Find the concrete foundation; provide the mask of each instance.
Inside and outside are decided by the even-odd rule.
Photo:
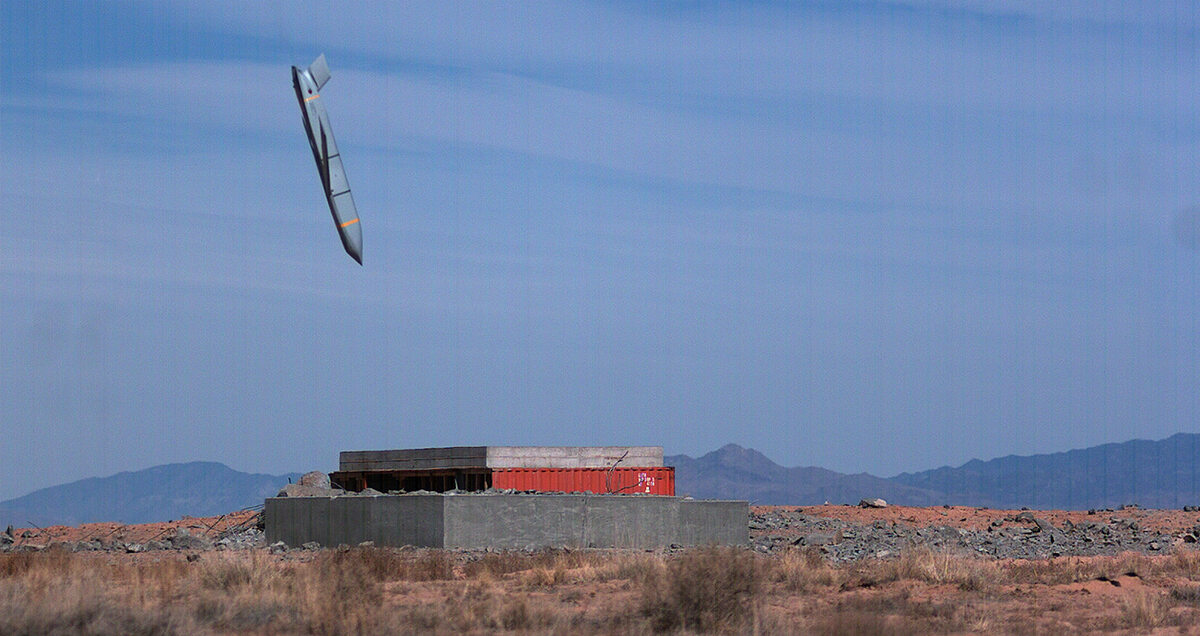
[[[273,498],[265,500],[265,531],[268,542],[282,541],[293,547],[312,541],[327,546],[373,541],[377,546],[410,546],[441,548],[482,548],[525,549],[550,547],[647,549],[673,545],[748,544],[748,502],[741,501],[690,500],[675,497],[572,494],[408,494],[404,495]]]

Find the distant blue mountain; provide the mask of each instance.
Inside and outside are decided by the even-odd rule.
[[[162,465],[135,472],[123,472],[108,477],[87,479],[43,489],[0,503],[0,529],[10,524],[16,527],[41,526],[60,524],[69,525],[99,521],[114,521],[132,524],[171,520],[185,516],[214,516],[261,504],[291,480],[298,480],[300,474],[274,475],[242,473],[216,462],[193,462]]]
[[[952,504],[999,508],[1076,509],[1111,507],[1133,503],[1144,507],[1169,508],[1200,504],[1200,434],[1181,433],[1160,441],[1137,440],[1051,454],[1012,456],[884,478],[864,473],[849,475],[817,467],[784,468],[756,451],[731,444],[698,458],[679,455],[665,457],[667,465],[676,467],[676,493],[701,498],[743,499],[755,504],[810,505],[824,503],[856,503],[863,498],[881,497],[894,504],[921,506]],[[241,473],[219,463],[196,462],[165,465],[47,488],[0,503],[0,528],[107,521],[142,523],[175,519],[185,516],[215,516],[259,504],[301,474],[274,475]]]
[[[974,460],[956,468],[946,467],[915,473],[906,473],[890,478],[892,482],[941,493],[945,503],[1006,508],[1025,506],[1040,509],[1079,509],[1113,507],[1132,503],[1151,508],[1172,508],[1200,504],[1200,434],[1180,433],[1163,440],[1136,440],[1050,454],[1027,456],[1009,456],[988,461]]]
[[[665,464],[675,467],[676,494],[700,498],[745,500],[757,505],[813,505],[825,503],[857,503],[863,498],[881,497],[890,502],[902,502],[906,505],[925,506],[943,503],[941,493],[929,491],[867,474],[844,474],[818,467],[800,467],[786,468],[776,464],[756,450],[730,444],[696,459],[683,455],[665,456]]]
[[[1080,509],[1112,507],[1134,503],[1143,507],[1172,508],[1200,504],[1200,434],[1181,433],[1160,441],[1135,440],[1051,454],[1004,457],[987,461],[973,460],[959,467],[945,467],[883,479],[865,473],[849,475],[814,467],[783,468],[756,451],[731,444],[696,459],[683,455],[667,456],[667,464],[676,466],[676,491],[701,498],[743,499],[758,504],[802,505],[856,503],[863,498],[881,497],[893,504],[919,506],[950,504],[999,508]]]

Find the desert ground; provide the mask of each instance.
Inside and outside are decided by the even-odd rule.
[[[750,545],[731,548],[670,548],[654,551],[598,550],[478,551],[340,546],[322,548],[266,545],[252,510],[210,519],[186,518],[159,525],[87,524],[79,527],[15,528],[0,549],[0,634],[145,634],[618,633],[815,633],[819,634],[1048,633],[1200,634],[1200,551],[1195,550],[1200,512],[1163,510],[1025,511],[970,508],[865,508],[854,506],[754,507],[750,510]]]

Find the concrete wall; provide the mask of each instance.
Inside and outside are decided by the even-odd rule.
[[[366,541],[373,541],[376,545],[444,547],[443,507],[445,499],[439,495],[407,495],[401,496],[360,497],[355,496],[274,498],[267,499],[264,508],[265,532],[268,542],[284,541],[290,546],[299,546],[311,541],[327,546],[342,544],[354,545]]]
[[[625,467],[662,467],[664,462],[662,447],[528,447],[493,446],[489,447],[460,447],[366,451],[342,451],[339,456],[339,471],[363,471],[436,470],[474,468],[607,468],[615,464]]]
[[[376,545],[460,548],[501,548],[516,549],[550,547],[649,548],[677,545],[748,544],[748,503],[737,501],[700,501],[661,496],[572,495],[449,495],[433,494],[362,497],[308,497],[267,499],[265,508],[266,532],[268,542],[283,541],[293,547],[313,540],[324,546],[374,541]]]
[[[682,545],[700,545],[709,544],[732,545],[742,545],[749,543],[748,504],[742,501],[740,506],[725,505],[735,502],[707,500],[682,500],[680,508],[679,525],[680,533],[678,542]]]

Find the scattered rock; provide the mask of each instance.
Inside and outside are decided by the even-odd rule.
[[[278,554],[282,553],[287,552],[288,548],[287,544],[281,540],[270,545],[268,548],[270,554]]]
[[[820,546],[831,545],[835,543],[837,538],[834,533],[811,533],[800,537],[800,541],[798,545],[811,546]]]
[[[861,499],[858,505],[863,508],[886,508],[888,505],[884,499],[878,498],[873,498],[869,499]]]
[[[360,543],[359,542],[358,547],[361,548],[371,548],[375,546],[375,543],[372,541],[364,541]]]
[[[6,533],[0,535],[0,545],[6,545],[14,543],[15,539],[10,535]]]
[[[203,535],[194,535],[186,528],[177,528],[173,534],[167,540],[172,549],[183,550],[200,550],[212,548],[212,541]]]
[[[319,550],[322,546],[317,542],[311,541],[309,542],[303,543],[301,547],[305,550]]]
[[[125,552],[130,553],[139,553],[144,551],[145,549],[144,545],[136,543],[128,543],[124,545]]]
[[[906,523],[881,523],[877,520],[862,522],[806,515],[793,511],[777,509],[751,513],[749,521],[754,528],[750,532],[752,547],[757,552],[769,554],[802,546],[816,546],[826,558],[836,562],[849,562],[886,555],[894,557],[914,548],[973,553],[986,557],[1004,559],[1040,559],[1058,556],[1081,556],[1114,555],[1126,552],[1149,554],[1168,553],[1187,542],[1189,534],[1195,543],[1180,550],[1190,550],[1200,542],[1200,522],[1191,531],[1172,536],[1141,530],[1135,520],[1114,518],[1110,524],[1091,520],[1057,527],[1031,510],[993,521],[989,526],[976,530],[946,526],[911,526]],[[1025,522],[1017,526],[1004,524],[1015,521]]]
[[[312,471],[303,475],[299,481],[299,485],[329,490],[333,489],[328,475],[320,471]]]

